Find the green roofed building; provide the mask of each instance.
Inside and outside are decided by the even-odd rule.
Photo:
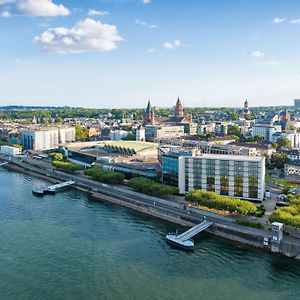
[[[119,154],[131,156],[136,155],[142,155],[153,154],[154,151],[157,151],[157,144],[148,142],[128,141],[105,141],[104,144],[104,149],[106,152],[113,153],[119,153]]]

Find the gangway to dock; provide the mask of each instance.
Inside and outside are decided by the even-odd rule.
[[[210,227],[213,223],[210,221],[204,220],[203,222],[191,228],[179,235],[177,233],[175,234],[169,234],[166,236],[167,242],[175,246],[188,250],[192,250],[194,246],[194,242],[191,238],[194,236]]]
[[[76,183],[72,180],[70,180],[68,181],[59,183],[51,186],[34,189],[32,190],[33,194],[38,196],[42,196],[46,194],[55,194],[57,190],[62,188],[70,186]]]
[[[2,162],[4,163],[0,163],[0,167],[8,164],[10,162]]]
[[[48,191],[54,191],[54,192],[58,189],[63,188],[74,184],[76,183],[72,180],[68,181],[60,183],[47,187]]]

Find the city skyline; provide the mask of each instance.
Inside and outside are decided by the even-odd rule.
[[[300,44],[297,39],[300,32],[300,3],[293,0],[283,2],[267,0],[262,1],[230,0],[225,3],[218,1],[193,1],[123,0],[82,1],[50,0],[0,0],[0,37],[3,42],[0,51],[0,77],[2,89],[0,105],[47,105],[60,106],[64,105],[97,108],[142,107],[149,98],[153,104],[162,107],[171,107],[179,95],[185,107],[205,106],[210,107],[240,107],[247,98],[252,106],[269,105],[292,105],[293,99],[300,96],[300,75],[299,56]]]

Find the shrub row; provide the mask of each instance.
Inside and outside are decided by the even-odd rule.
[[[154,195],[162,196],[165,195],[175,195],[179,193],[178,188],[171,186],[158,183],[151,180],[140,177],[136,177],[129,180],[128,185],[134,189],[135,191],[147,194]]]
[[[286,207],[282,207],[276,210],[275,209],[269,218],[270,223],[271,222],[280,222],[286,225],[289,225],[298,228],[300,228],[300,195],[294,196],[290,194],[289,194],[287,199],[290,203],[290,206]]]
[[[245,226],[256,228],[261,229],[263,228],[263,225],[260,223],[253,222],[242,220],[235,220],[235,223]]]
[[[84,174],[90,176],[93,180],[107,183],[118,184],[122,183],[125,177],[122,173],[118,172],[116,172],[100,169],[102,168],[95,168],[97,167],[86,170],[85,170]]]
[[[239,213],[245,215],[254,214],[257,210],[256,206],[251,202],[234,198],[227,197],[221,196],[213,192],[206,191],[202,190],[193,190],[186,195],[186,200],[209,208],[226,211]]]
[[[72,173],[73,175],[76,171],[80,170],[83,170],[84,168],[83,166],[76,164],[68,162],[58,161],[53,161],[52,164],[54,166],[58,169],[68,173]]]

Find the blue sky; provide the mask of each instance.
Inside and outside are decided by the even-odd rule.
[[[0,80],[1,84],[0,105],[16,104],[25,105],[65,105],[101,108],[108,107],[144,107],[149,97],[155,106],[172,106],[179,95],[185,106],[240,106],[247,97],[251,106],[268,105],[291,105],[294,98],[300,98],[300,0],[106,0],[0,0]]]

